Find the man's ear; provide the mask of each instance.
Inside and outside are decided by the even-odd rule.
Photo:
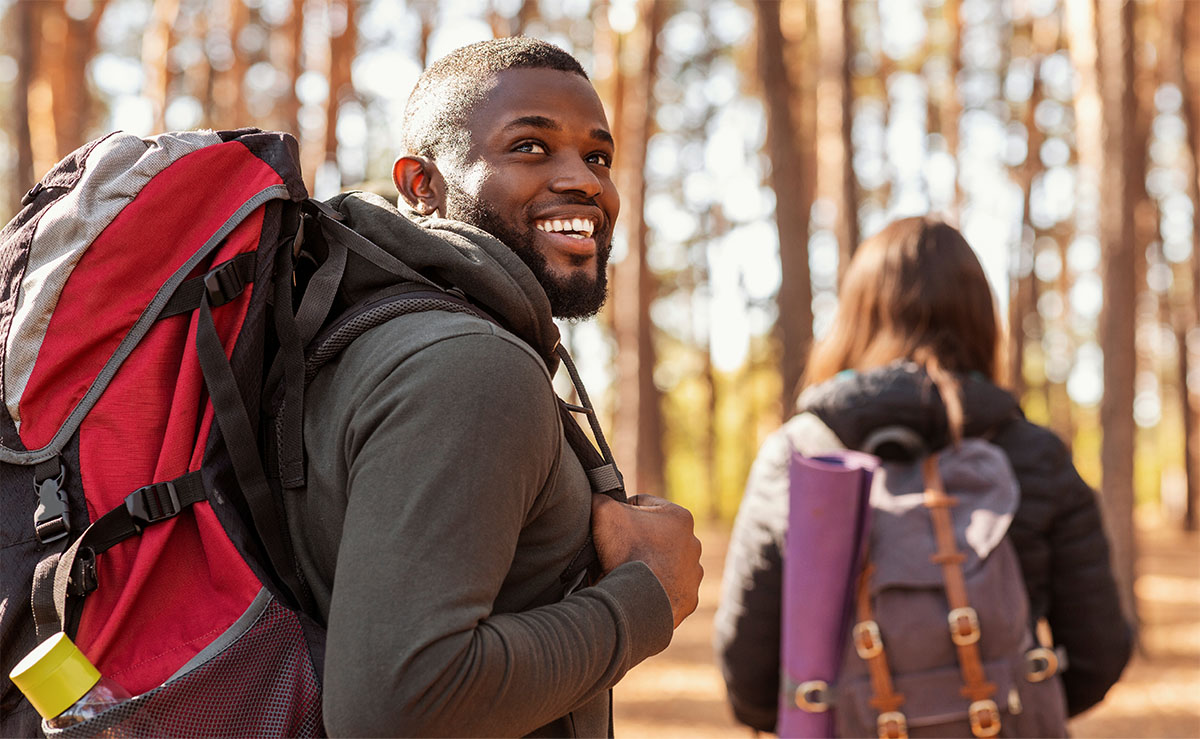
[[[393,180],[401,196],[419,213],[426,215],[435,214],[444,215],[445,195],[445,185],[443,177],[435,163],[431,159],[417,156],[401,156],[393,165]]]

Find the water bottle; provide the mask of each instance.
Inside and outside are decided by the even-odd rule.
[[[119,684],[111,679],[102,677],[98,670],[63,632],[59,632],[43,642],[18,663],[9,676],[43,718],[46,728],[60,729],[85,721],[120,703],[131,699],[131,695]]]

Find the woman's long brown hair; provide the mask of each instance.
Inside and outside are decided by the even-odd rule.
[[[961,439],[963,411],[956,373],[978,372],[993,382],[1000,381],[999,348],[1001,337],[993,296],[976,254],[957,230],[935,217],[911,217],[894,222],[859,246],[843,277],[835,319],[830,333],[813,347],[802,384],[816,385],[847,369],[864,371],[906,358],[924,367],[942,395],[954,441]]]

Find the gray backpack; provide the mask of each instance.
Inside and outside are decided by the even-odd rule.
[[[970,439],[938,453],[910,455],[910,461],[886,462],[888,443],[910,450],[921,441],[908,429],[892,427],[875,432],[863,447],[886,458],[875,474],[869,499],[872,518],[867,556],[850,610],[849,634],[836,687],[823,697],[818,685],[808,696],[815,707],[832,704],[838,736],[1066,737],[1065,699],[1058,672],[1065,666],[1053,650],[1036,645],[1025,586],[1015,551],[1007,535],[1021,492],[1005,452],[983,439]]]

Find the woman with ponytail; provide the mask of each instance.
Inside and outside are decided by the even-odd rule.
[[[1008,533],[1019,557],[1033,621],[1046,619],[1056,644],[1066,650],[1069,668],[1062,674],[1068,713],[1073,716],[1098,702],[1119,676],[1130,654],[1131,636],[1121,610],[1095,493],[1079,477],[1066,446],[1051,432],[1024,419],[1016,400],[1000,387],[1002,338],[993,296],[977,256],[957,230],[937,218],[915,217],[896,221],[860,245],[844,274],[831,333],[813,347],[795,416],[766,440],[751,470],[731,540],[715,627],[715,646],[735,717],[755,729],[774,732],[779,692],[779,647],[782,556],[788,509],[788,460],[793,450],[808,456],[859,447],[875,429],[901,425],[916,432],[929,450],[943,449],[969,437],[986,437],[1007,455],[1020,489],[1020,501]]]

